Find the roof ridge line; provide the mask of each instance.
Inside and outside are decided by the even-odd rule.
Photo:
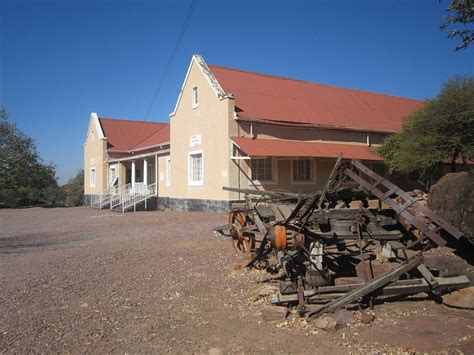
[[[140,120],[127,119],[117,118],[99,117],[97,118],[100,120],[104,119],[107,120],[125,122],[142,123],[161,124],[168,125],[171,123],[167,122],[148,121]]]
[[[401,96],[397,95],[371,91],[360,89],[356,89],[336,86],[332,85],[317,83],[305,80],[275,75],[263,73],[256,72],[228,67],[217,65],[208,65],[210,69],[216,68],[244,73],[267,77],[276,79],[299,82],[307,84],[325,87],[335,89],[342,90],[346,90],[354,92],[365,93],[377,95],[380,95],[408,100],[419,102],[424,102],[424,100],[415,99]]]

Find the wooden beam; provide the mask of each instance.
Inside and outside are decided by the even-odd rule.
[[[317,313],[311,314],[309,316],[315,316],[324,313],[333,312],[347,304],[355,301],[365,296],[386,285],[399,277],[415,268],[423,262],[423,256],[416,256],[407,263],[405,263],[385,274],[366,283],[362,286],[355,289],[347,293],[343,296],[329,303]]]
[[[403,280],[394,282],[387,285],[378,291],[375,291],[376,294],[386,296],[413,294],[430,291],[432,288],[428,282],[424,279],[412,279],[410,280]],[[320,287],[318,290],[306,290],[304,294],[308,299],[309,301],[333,299],[337,297],[341,297],[346,292],[354,289],[358,287],[361,287],[365,284],[351,284],[349,285]],[[471,281],[464,275],[453,277],[438,277],[434,279],[438,284],[437,290],[452,289],[457,289],[469,286]],[[285,295],[279,294],[274,294],[272,298],[272,304],[283,304],[294,303],[298,301],[296,294]]]

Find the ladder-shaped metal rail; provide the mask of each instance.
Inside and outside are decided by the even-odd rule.
[[[133,207],[136,211],[136,205],[142,202],[145,202],[145,209],[146,205],[148,199],[156,195],[156,183],[148,185],[136,185],[132,188],[130,190],[127,197],[123,200],[121,206],[123,214],[127,209]]]
[[[440,231],[444,230],[458,240],[462,236],[462,232],[435,213],[399,187],[373,171],[357,160],[352,160],[350,164],[363,174],[358,174],[349,168],[346,168],[344,173],[366,190],[374,195],[381,201],[397,212],[397,214],[419,230],[428,238],[440,246],[446,245],[447,241],[441,236]],[[430,228],[427,224],[419,220],[411,210],[412,209],[422,214],[429,219],[434,228]],[[401,198],[403,202],[400,206],[391,196],[395,196],[394,195]],[[362,175],[366,176],[370,179],[365,179]]]
[[[100,202],[98,208],[101,209],[108,205],[110,205],[113,198],[115,196],[119,194],[121,190],[121,187],[115,186],[110,186],[104,193],[101,197]]]
[[[119,206],[123,203],[123,201],[127,199],[130,191],[132,187],[130,182],[122,187],[120,187],[116,194],[111,196],[110,205],[110,209],[113,209]]]

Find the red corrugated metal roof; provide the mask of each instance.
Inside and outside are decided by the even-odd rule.
[[[350,129],[389,132],[395,132],[401,129],[404,118],[423,104],[421,101],[382,94],[350,89],[339,88],[297,80],[278,77],[215,66],[209,66],[226,93],[232,93],[235,97],[236,111],[238,118],[249,119],[260,119],[272,121],[319,125]]]
[[[165,126],[144,140],[135,146],[134,145],[133,150],[142,150],[159,145],[165,143],[169,143],[170,139],[170,126],[171,125],[167,124]]]
[[[372,160],[383,160],[383,158],[373,153],[367,145],[359,145],[339,143],[307,142],[283,140],[261,139],[253,139],[241,137],[232,137],[232,140],[248,155],[254,157],[310,157],[337,158],[341,152],[344,158],[349,159]]]
[[[99,118],[100,122],[108,143],[108,148],[112,151],[129,151],[146,147],[160,145],[158,144],[169,142],[170,137],[169,132],[169,123],[150,122],[127,120],[104,118]]]

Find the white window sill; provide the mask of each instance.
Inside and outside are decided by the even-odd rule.
[[[204,186],[203,181],[191,182],[190,180],[188,183],[188,186],[192,187],[199,186],[203,186],[203,184]]]
[[[195,109],[199,107],[199,104],[195,104],[197,105],[192,105],[192,109]]]

